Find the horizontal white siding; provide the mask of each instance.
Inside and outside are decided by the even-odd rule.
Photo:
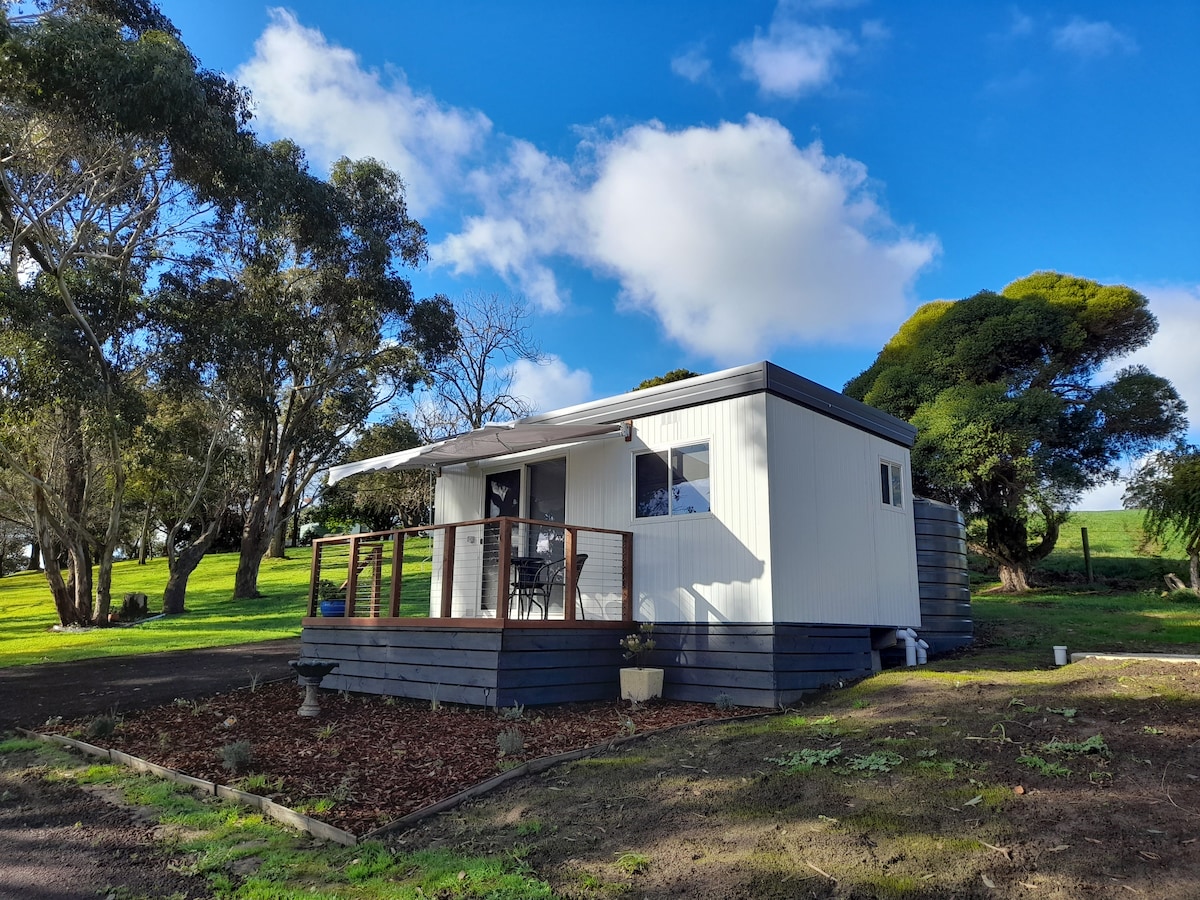
[[[904,448],[771,395],[766,401],[769,426],[771,543],[775,621],[875,625],[920,625],[908,451]],[[879,460],[900,463],[905,474],[904,508],[897,510],[881,504]]]

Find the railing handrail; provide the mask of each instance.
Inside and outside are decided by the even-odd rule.
[[[371,583],[377,586],[382,562],[381,548],[389,541],[393,543],[391,589],[388,606],[392,618],[398,616],[404,540],[406,536],[440,530],[448,533],[442,557],[441,615],[433,618],[451,618],[454,558],[459,528],[494,524],[499,526],[500,574],[497,585],[496,620],[502,625],[508,617],[512,534],[515,526],[525,525],[543,529],[561,529],[565,533],[564,559],[576,559],[576,537],[579,532],[613,535],[620,537],[622,621],[632,621],[632,531],[507,516],[502,516],[343,535],[333,535],[314,539],[307,615],[314,615],[317,602],[317,588],[322,550],[340,544],[349,545],[350,559],[345,589],[346,606],[345,617],[353,620],[359,569],[367,563],[360,563],[359,551],[366,545],[372,549],[369,558],[376,571]],[[576,592],[576,570],[572,564],[564,570],[564,596],[569,597]],[[568,624],[575,621],[575,604],[564,599],[564,618]],[[371,601],[374,605],[380,599],[373,596]]]
[[[507,516],[503,516],[418,526],[352,534],[331,535],[313,539],[313,544],[322,543],[348,542],[352,539],[362,540],[390,538],[398,534],[417,534],[434,530],[441,530],[456,527],[483,525],[508,521],[514,524],[523,524],[554,528],[567,528],[595,533],[619,535],[633,534],[629,531],[566,523]]]

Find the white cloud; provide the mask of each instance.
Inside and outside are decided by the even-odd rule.
[[[785,17],[781,8],[777,13],[766,34],[756,32],[755,37],[737,44],[732,51],[733,58],[741,64],[744,78],[756,82],[763,94],[796,97],[819,88],[833,80],[838,57],[854,52],[857,48],[845,32],[827,26],[802,24]]]
[[[487,210],[432,250],[435,261],[465,272],[491,267],[546,308],[557,304],[529,287],[540,278],[553,285],[546,258],[559,254],[618,280],[624,305],[654,314],[669,337],[687,349],[723,363],[745,361],[783,343],[837,341],[872,343],[887,337],[908,306],[908,286],[939,249],[935,238],[905,236],[877,204],[861,162],[826,155],[819,143],[798,149],[788,131],[775,120],[751,117],[743,123],[670,131],[657,124],[636,126],[606,139],[592,139],[595,161],[575,172],[527,147],[510,159],[508,167],[475,179]]]
[[[512,367],[513,380],[510,393],[530,402],[538,412],[545,412],[579,404],[593,399],[592,376],[588,371],[580,369],[573,370],[560,358],[551,354],[543,365],[525,360],[518,360]]]
[[[1121,360],[1118,367],[1133,364],[1144,364],[1154,373],[1170,380],[1189,407],[1190,433],[1192,440],[1200,440],[1200,353],[1197,349],[1197,337],[1200,333],[1200,284],[1188,286],[1134,286],[1149,299],[1150,309],[1158,319],[1159,329],[1148,346]]]
[[[1052,36],[1053,45],[1057,50],[1086,58],[1098,58],[1117,53],[1131,53],[1137,50],[1136,42],[1107,21],[1088,21],[1078,16],[1073,18],[1064,26],[1054,29]]]
[[[400,70],[389,69],[386,74],[364,69],[356,53],[330,44],[319,31],[301,26],[291,11],[273,8],[270,24],[256,43],[254,57],[237,71],[237,80],[252,90],[258,121],[274,132],[291,137],[326,164],[343,155],[355,158],[373,156],[397,170],[406,181],[408,202],[418,216],[435,206],[459,180],[466,159],[474,153],[491,131],[491,122],[479,111],[461,110],[438,102],[432,95],[413,90]]]
[[[711,62],[702,46],[694,46],[676,55],[671,61],[671,70],[676,74],[693,83],[699,82],[709,75],[711,68]]]
[[[622,135],[603,152],[599,177],[585,201],[591,239],[589,256],[620,279],[627,302],[656,314],[669,336],[685,347],[720,362],[745,361],[782,342],[869,340],[892,328],[904,315],[907,287],[938,250],[935,239],[902,237],[869,192],[864,165],[845,158],[826,156],[819,143],[800,150],[777,121],[751,117],[744,123],[671,132],[656,126],[636,126]]]
[[[462,232],[451,235],[430,249],[432,264],[449,267],[457,274],[475,274],[482,268],[491,268],[541,309],[554,311],[564,303],[553,272],[544,260],[580,241],[579,192],[576,175],[567,164],[543,153],[525,141],[513,141],[506,159],[494,169],[474,171],[467,184],[483,204],[484,213],[466,218]]]

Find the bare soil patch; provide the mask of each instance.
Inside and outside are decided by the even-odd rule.
[[[72,784],[47,781],[37,768],[29,768],[30,754],[0,755],[0,894],[1,900],[94,900],[118,889],[125,892],[113,896],[176,898],[182,900],[211,896],[205,878],[187,876],[171,869],[172,858],[161,849],[154,822],[135,810],[101,793],[84,790]]]

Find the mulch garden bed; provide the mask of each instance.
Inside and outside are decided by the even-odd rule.
[[[313,719],[296,714],[305,690],[289,680],[125,714],[109,735],[98,734],[96,719],[67,722],[40,730],[74,736],[196,777],[250,790],[359,836],[487,780],[524,761],[607,743],[617,738],[713,718],[760,714],[762,710],[743,708],[717,711],[713,705],[657,700],[636,707],[617,701],[526,708],[518,719],[494,710],[443,705],[437,709],[428,701],[321,692],[321,715]],[[240,742],[249,743],[250,762],[242,773],[226,769],[222,750]],[[518,728],[524,749],[505,755],[498,749],[501,732]],[[247,776],[259,776],[246,786]]]

